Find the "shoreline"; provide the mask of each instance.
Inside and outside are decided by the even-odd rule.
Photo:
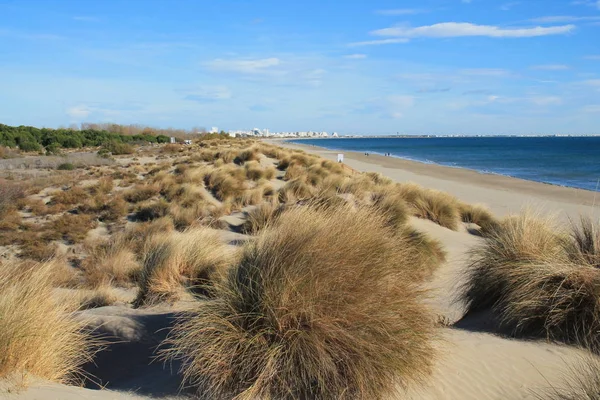
[[[345,164],[361,172],[378,172],[398,182],[415,182],[425,187],[449,192],[465,202],[487,204],[497,215],[505,215],[520,212],[524,207],[533,206],[555,213],[564,214],[569,218],[575,218],[579,215],[592,215],[597,212],[600,195],[593,191],[527,180],[504,175],[485,173],[465,168],[426,163],[395,157],[389,157],[372,153],[368,156],[356,151],[343,151]],[[300,149],[331,160],[336,160],[338,151],[312,145],[293,143],[282,140],[268,140],[268,142],[284,147]]]
[[[559,183],[549,182],[538,180],[528,179],[516,176],[505,174],[499,172],[479,170],[467,167],[455,165],[446,165],[431,161],[422,160],[394,155],[390,155],[385,158],[391,157],[421,164],[432,165],[449,168],[462,169],[478,173],[484,175],[495,175],[517,179],[529,182],[541,183],[542,184],[588,191],[594,193],[600,193],[600,189],[595,191],[590,189],[565,185]],[[318,147],[324,150],[334,151],[339,153],[344,152],[348,152],[360,154],[361,152],[355,150],[335,149],[309,144],[295,143],[290,140],[327,140],[327,138],[301,138],[299,139],[282,139],[291,144],[295,144],[301,146],[313,147]],[[374,155],[385,156],[379,152],[369,151],[369,155]]]

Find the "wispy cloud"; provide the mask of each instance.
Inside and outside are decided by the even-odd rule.
[[[45,40],[49,41],[56,40],[60,40],[64,37],[59,35],[53,34],[44,33],[30,32],[18,31],[5,29],[0,29],[0,37],[4,36],[18,39],[33,40]]]
[[[412,9],[405,8],[401,9],[393,9],[379,10],[375,11],[376,14],[388,16],[414,15],[415,14],[426,12],[426,10],[420,9]]]
[[[557,16],[547,16],[534,18],[529,21],[536,23],[564,23],[586,21],[600,21],[600,16],[576,16],[561,15]]]
[[[449,22],[411,28],[409,27],[394,27],[381,29],[370,32],[372,35],[381,36],[389,36],[406,38],[423,37],[437,38],[458,37],[465,37],[480,36],[498,38],[509,38],[532,37],[563,34],[571,32],[576,28],[574,25],[568,25],[545,27],[540,26],[527,28],[502,28],[497,26],[485,25],[480,25],[469,23]]]
[[[452,89],[448,87],[443,87],[445,88],[423,88],[416,91],[419,93],[443,93],[448,92]]]
[[[367,46],[376,45],[394,44],[403,43],[408,43],[410,39],[404,38],[395,38],[393,39],[387,39],[373,40],[356,42],[348,44],[349,47]]]
[[[73,16],[73,20],[77,21],[88,22],[99,22],[100,20],[100,18],[92,16],[86,16],[83,15],[79,16]]]
[[[594,105],[588,105],[583,108],[583,111],[587,113],[600,113],[600,104],[596,104]]]
[[[568,70],[570,66],[559,64],[549,64],[545,65],[539,65],[531,66],[530,69],[535,70],[557,71],[564,70]]]
[[[230,99],[232,95],[230,90],[224,86],[199,86],[185,91],[186,93],[184,99],[193,101],[202,102],[214,102],[214,101]]]
[[[66,114],[73,120],[78,121],[86,119],[91,113],[92,109],[86,105],[81,104],[79,105],[70,107],[66,110]]]
[[[600,90],[600,79],[590,79],[592,80],[587,80],[580,82],[583,84],[590,87]]]
[[[504,3],[504,4],[500,6],[500,10],[504,11],[508,11],[512,9],[514,7],[520,4],[520,2],[514,1],[516,2],[512,2]]]
[[[350,55],[345,55],[344,58],[349,59],[363,59],[367,58],[367,55],[365,54],[348,54]]]
[[[511,75],[511,72],[505,69],[495,68],[473,68],[471,69],[463,69],[459,72],[464,75],[474,76],[491,77],[506,77]]]
[[[273,68],[280,66],[281,60],[277,58],[266,58],[264,59],[248,59],[238,60],[232,59],[228,60],[222,59],[217,59],[210,61],[205,64],[208,68],[215,70],[235,72],[249,74],[259,74],[272,72]]]
[[[600,55],[588,55],[586,56],[582,57],[587,60],[600,60]]]
[[[529,97],[530,102],[538,106],[548,106],[561,105],[563,102],[562,98],[561,98],[557,96],[534,96],[530,98]]]

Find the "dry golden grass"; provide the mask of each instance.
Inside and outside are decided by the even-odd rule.
[[[127,202],[136,203],[148,200],[155,196],[159,194],[160,190],[159,186],[155,185],[146,185],[140,184],[131,189],[124,192],[123,197]]]
[[[377,210],[382,212],[385,215],[388,225],[397,228],[405,225],[410,215],[410,209],[400,194],[393,190],[383,190],[373,194],[373,203]]]
[[[10,211],[14,210],[17,202],[25,197],[26,191],[26,187],[24,184],[11,182],[4,179],[0,179],[0,218],[1,218]]]
[[[79,305],[79,310],[84,310],[108,306],[112,305],[118,301],[118,298],[114,292],[114,289],[107,285],[103,285],[91,290],[79,290],[76,299]]]
[[[67,302],[56,302],[53,295],[53,269],[51,264],[39,264],[34,267],[24,268],[17,264],[2,264],[0,268],[0,314],[2,321],[0,328],[0,379],[14,379],[17,386],[24,386],[28,376],[34,376],[48,380],[63,383],[77,383],[82,380],[80,368],[84,363],[91,361],[95,348],[95,344],[90,335],[85,329],[85,322],[73,318]]]
[[[400,227],[396,234],[409,243],[410,255],[414,259],[413,264],[421,266],[421,269],[416,269],[412,271],[415,276],[420,279],[429,279],[440,265],[446,261],[446,253],[441,242],[428,236],[425,234],[407,225]]]
[[[464,290],[463,297],[470,312],[490,308],[501,328],[513,336],[539,337],[585,346],[596,352],[600,351],[600,273],[599,267],[600,241],[598,226],[587,220],[567,231],[548,218],[542,219],[528,211],[519,216],[507,218],[486,237],[485,244],[473,252],[473,260]]]
[[[144,256],[144,250],[151,237],[157,234],[166,234],[175,230],[173,220],[169,217],[162,217],[149,222],[139,223],[131,225],[124,231],[114,236],[114,240],[123,242],[123,245],[133,250],[139,260],[142,260]]]
[[[100,194],[108,194],[112,191],[114,187],[114,183],[112,177],[101,177],[96,184],[88,188],[89,193],[93,195]]]
[[[256,234],[267,226],[273,224],[278,216],[283,211],[283,207],[273,202],[268,202],[259,205],[255,208],[246,214],[246,219],[242,225],[241,228],[242,233],[254,235]]]
[[[85,190],[80,187],[74,186],[69,189],[60,191],[54,193],[51,200],[53,204],[60,204],[69,206],[77,204],[83,202],[89,195]]]
[[[427,379],[434,357],[431,340],[435,337],[432,316],[423,304],[415,282],[405,278],[406,271],[419,267],[406,262],[406,244],[394,236],[381,216],[374,215],[370,209],[353,210],[349,207],[321,210],[310,207],[295,207],[281,215],[275,225],[247,244],[241,261],[231,272],[225,282],[211,289],[212,298],[198,303],[194,311],[184,314],[174,328],[167,341],[171,347],[163,352],[166,358],[183,360],[182,372],[190,385],[197,387],[201,395],[213,399],[375,399],[394,394],[400,386]]]
[[[204,227],[196,227],[182,233],[174,232],[169,234],[157,235],[151,238],[144,250],[144,259],[138,295],[134,303],[135,307],[155,304],[159,302],[177,300],[182,290],[187,289],[203,291],[203,286],[222,279],[227,270],[235,261],[237,256],[235,250],[223,243],[218,232]]]
[[[498,225],[498,221],[486,206],[477,204],[473,205],[462,203],[459,205],[462,222],[477,224],[481,229],[481,233],[486,234],[495,229]]]
[[[285,203],[293,203],[302,200],[307,200],[313,197],[314,193],[313,189],[301,180],[299,179],[295,179],[287,182],[284,186],[279,189],[279,193],[278,197],[280,202]]]
[[[86,237],[88,232],[97,226],[97,221],[92,216],[83,214],[72,214],[66,213],[51,222],[49,228],[42,233],[42,237],[47,240],[59,240],[61,239],[71,243],[77,243],[83,241]]]
[[[131,287],[137,282],[141,273],[141,264],[137,261],[136,254],[129,247],[127,241],[121,236],[117,235],[108,240],[85,243],[85,248],[88,255],[82,262],[81,269],[84,275],[86,286],[96,288],[108,285],[113,285],[125,287]]]
[[[145,222],[151,221],[159,218],[167,216],[169,211],[169,203],[163,199],[161,199],[154,201],[150,201],[139,204],[138,208],[134,214],[133,217],[136,221]]]
[[[297,164],[291,164],[288,168],[287,166],[286,172],[284,176],[284,180],[289,181],[289,180],[300,179],[305,181],[306,179],[307,171],[305,167],[301,165]]]
[[[408,203],[414,208],[416,217],[428,219],[442,226],[452,230],[457,230],[460,220],[460,215],[459,204],[456,198],[447,193],[435,190],[427,189],[412,203]]]

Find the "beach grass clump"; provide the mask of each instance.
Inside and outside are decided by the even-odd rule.
[[[254,235],[266,227],[273,224],[279,215],[285,208],[274,202],[267,202],[260,204],[250,211],[246,213],[246,219],[241,226],[241,233]]]
[[[84,275],[86,287],[97,288],[109,285],[119,286],[127,288],[133,286],[138,281],[141,271],[141,266],[137,259],[136,255],[122,235],[116,235],[107,240],[84,243],[87,256],[81,263],[81,269]]]
[[[459,206],[462,221],[466,223],[472,223],[479,226],[483,235],[495,229],[498,225],[498,221],[486,206],[478,204],[470,205],[472,204],[461,203]]]
[[[400,194],[392,190],[385,190],[373,193],[373,204],[377,211],[381,212],[385,215],[388,225],[398,228],[406,224],[410,215],[410,209]]]
[[[423,191],[421,195],[412,203],[408,203],[414,208],[416,217],[430,220],[443,227],[457,231],[460,219],[460,212],[458,200],[451,195],[445,192],[428,189]]]
[[[382,217],[373,214],[371,209],[344,207],[326,210],[309,207],[294,207],[280,215],[276,223],[266,229],[244,247],[241,261],[231,270],[226,280],[210,289],[212,296],[181,317],[169,336],[163,354],[167,359],[181,359],[184,378],[204,396],[214,399],[246,398],[283,399],[373,399],[395,394],[399,387],[427,378],[435,356],[431,345],[435,335],[432,316],[421,300],[422,294],[414,281],[405,278],[406,271],[418,267],[407,262],[406,244],[394,236]]]
[[[295,179],[289,181],[283,186],[279,189],[279,193],[278,197],[280,202],[285,203],[293,203],[302,200],[306,200],[311,198],[314,194],[313,188],[306,184],[303,180],[299,179]]]
[[[43,237],[48,240],[64,240],[71,243],[79,243],[85,239],[89,231],[97,226],[97,222],[96,219],[89,215],[83,214],[72,214],[66,213],[51,222],[50,228],[43,232]]]
[[[62,190],[54,193],[51,200],[53,204],[59,204],[69,206],[77,204],[82,202],[88,197],[88,193],[82,188],[77,186],[75,186],[66,190]]]
[[[409,244],[410,253],[413,258],[415,265],[423,266],[419,269],[414,269],[412,274],[421,279],[429,279],[441,264],[446,261],[447,254],[443,246],[442,242],[429,236],[422,232],[407,225],[399,227],[396,234]]]
[[[139,204],[137,211],[134,213],[133,217],[135,221],[148,222],[168,215],[169,209],[169,203],[163,199],[160,199],[156,201],[150,201]]]
[[[287,167],[286,172],[284,176],[284,180],[289,181],[289,180],[300,179],[306,180],[307,171],[305,167],[301,165],[297,164],[292,164]]]
[[[468,281],[464,288],[463,298],[470,312],[485,309],[491,310],[500,328],[513,336],[539,337],[587,347],[596,353],[600,351],[600,265],[600,231],[597,224],[585,219],[568,229],[563,228],[550,218],[541,218],[528,211],[521,215],[505,219],[486,238],[484,244],[473,252],[473,259],[468,275]]]
[[[139,291],[133,306],[138,307],[152,305],[162,302],[177,300],[185,289],[203,291],[205,286],[222,279],[228,268],[236,261],[236,251],[223,242],[218,232],[207,227],[197,227],[181,232],[172,232],[168,234],[156,235],[149,240],[144,250],[143,266],[139,283]]]
[[[56,302],[53,293],[53,271],[52,264],[36,264],[26,268],[16,263],[2,263],[0,267],[0,349],[0,379],[8,380],[18,386],[25,386],[28,375],[65,384],[74,384],[82,381],[81,367],[85,362],[90,362],[97,347],[89,332],[85,328],[85,321],[74,318],[68,302]]]
[[[158,185],[146,184],[139,184],[133,188],[124,192],[123,197],[127,202],[133,203],[137,203],[148,200],[158,195],[160,191],[160,187]]]

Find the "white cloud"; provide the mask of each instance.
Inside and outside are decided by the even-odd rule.
[[[344,56],[344,58],[351,59],[363,59],[367,58],[367,55],[363,54],[352,54]]]
[[[590,79],[592,80],[588,80],[581,82],[585,85],[590,86],[594,88],[596,88],[600,90],[600,79]]]
[[[207,63],[206,66],[215,70],[235,72],[251,74],[258,74],[267,72],[280,65],[281,61],[277,58],[267,58],[263,59],[232,60],[216,59]]]
[[[185,100],[204,101],[208,101],[223,100],[230,99],[232,95],[230,90],[224,86],[199,86],[186,91]]]
[[[536,18],[529,20],[536,23],[565,23],[583,21],[596,21],[600,20],[600,16],[569,16],[564,15],[560,16],[546,16]]]
[[[587,113],[600,113],[600,104],[595,104],[597,105],[588,105],[583,108],[583,111]]]
[[[600,60],[600,55],[587,55],[589,56],[584,56],[584,59],[589,60]]]
[[[98,22],[99,20],[99,18],[91,16],[75,16],[74,15],[73,20],[85,22]]]
[[[409,41],[408,39],[404,38],[395,38],[393,39],[386,39],[376,40],[364,41],[351,43],[347,46],[352,47],[362,46],[377,45],[393,44],[402,43],[408,43]]]
[[[65,113],[73,120],[78,120],[76,121],[82,120],[86,118],[91,114],[92,110],[91,108],[85,105],[79,105],[68,108]]]
[[[529,99],[532,103],[538,106],[542,106],[561,105],[563,102],[561,98],[557,96],[534,96]]]
[[[549,64],[545,65],[539,65],[531,66],[530,69],[536,70],[557,71],[564,70],[568,70],[570,66],[559,64]]]
[[[386,10],[377,10],[375,13],[380,15],[393,16],[407,15],[411,15],[419,13],[424,12],[424,10],[418,9],[388,9]]]
[[[400,107],[404,108],[413,106],[415,102],[415,98],[413,96],[403,95],[392,95],[387,97],[387,100],[395,107]]]
[[[509,2],[500,6],[500,10],[507,11],[508,11],[515,6],[519,5],[521,3],[519,2]]]
[[[480,25],[470,23],[448,22],[412,28],[408,27],[396,27],[380,29],[369,33],[379,36],[390,36],[407,38],[420,37],[430,37],[434,38],[455,37],[483,36],[487,37],[502,38],[533,37],[550,35],[565,34],[571,32],[575,29],[575,25],[569,25],[546,27],[539,26],[528,28],[503,28],[495,26],[485,25]]]
[[[464,75],[478,76],[489,77],[505,77],[511,75],[510,71],[504,69],[494,68],[474,68],[472,69],[464,69],[459,72]]]

